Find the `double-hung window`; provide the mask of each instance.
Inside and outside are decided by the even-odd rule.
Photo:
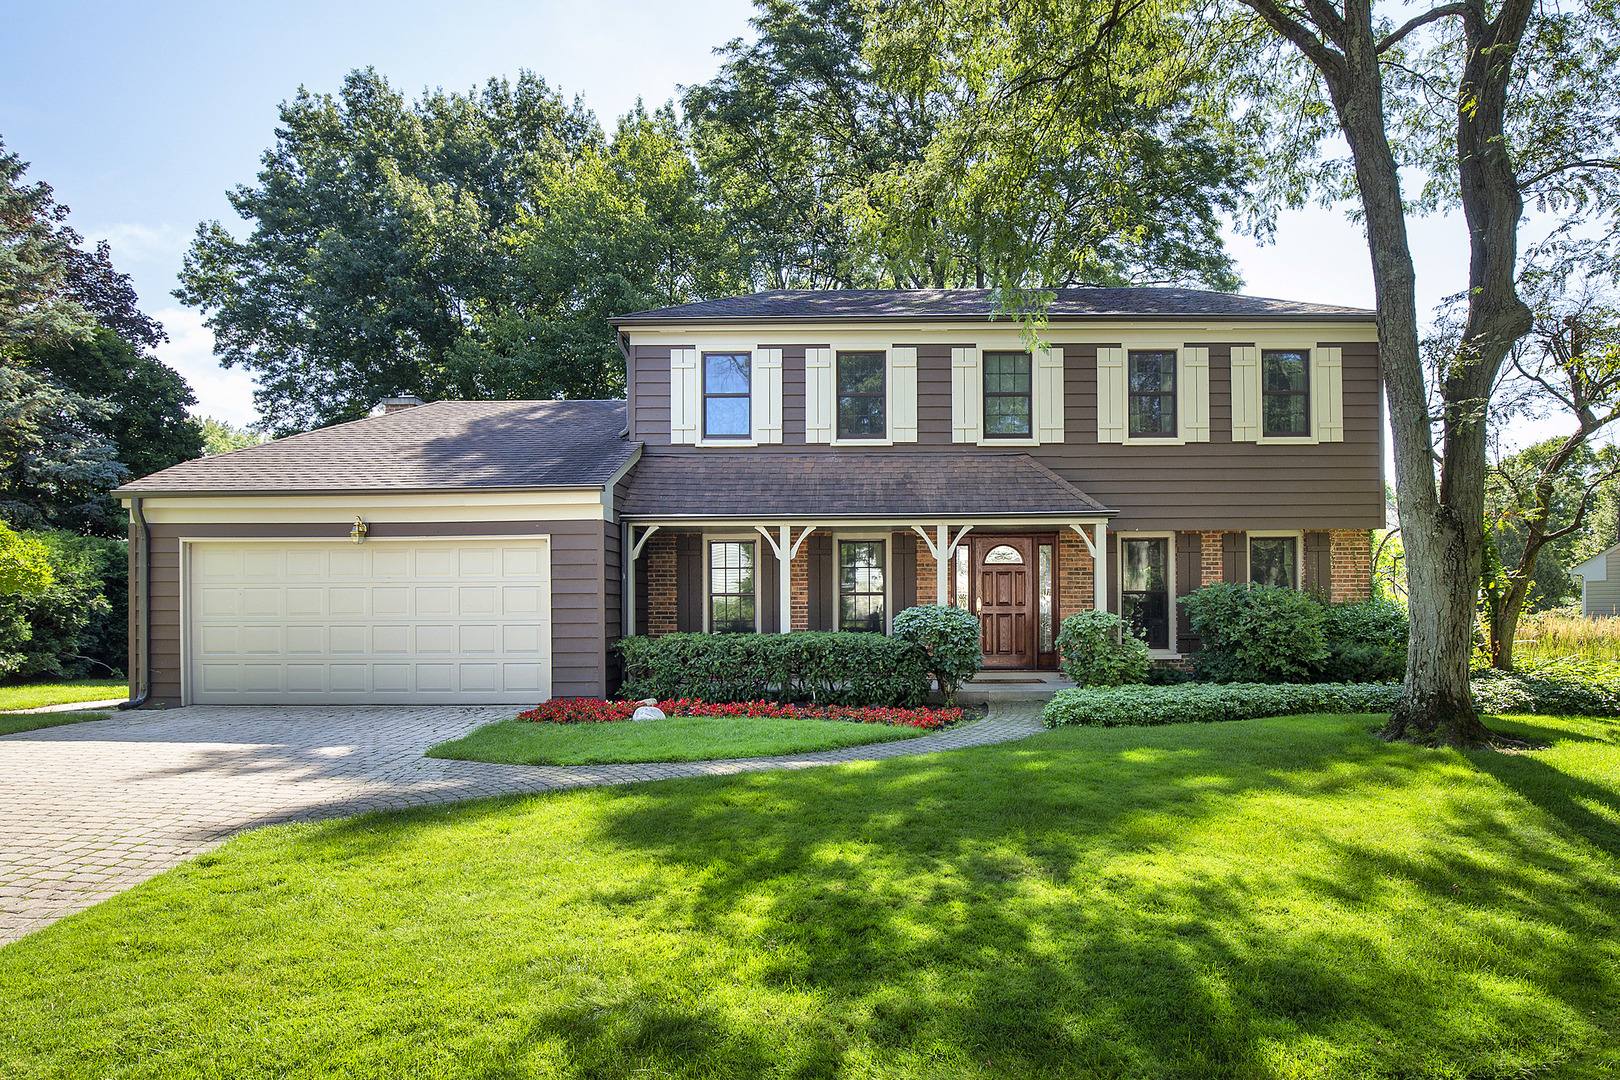
[[[882,633],[886,631],[885,544],[882,540],[862,540],[858,541],[840,541],[838,546],[840,599],[839,626],[840,630]]]
[[[1290,437],[1309,438],[1311,434],[1309,400],[1310,350],[1267,350],[1261,353],[1262,418],[1263,434],[1267,437]]]
[[[1150,649],[1167,650],[1170,646],[1171,615],[1169,566],[1170,562],[1169,540],[1164,538],[1124,538],[1120,545],[1121,616],[1140,633]]]
[[[836,357],[837,415],[837,436],[841,439],[883,439],[887,435],[885,359],[884,352],[839,352]]]
[[[754,632],[756,628],[756,606],[755,543],[751,541],[714,541],[709,544],[709,619],[711,633]]]
[[[1249,538],[1250,552],[1249,561],[1251,582],[1258,585],[1269,585],[1292,589],[1297,588],[1299,581],[1298,571],[1299,563],[1298,538],[1293,536],[1257,536]]]
[[[703,358],[703,437],[707,439],[722,438],[748,438],[752,433],[752,419],[750,403],[750,382],[751,360],[749,353],[704,353]]]
[[[1177,355],[1175,350],[1131,350],[1128,355],[1128,398],[1127,407],[1128,435],[1133,438],[1176,438],[1177,432],[1176,377]]]
[[[1032,392],[1031,355],[1026,352],[1009,352],[987,351],[983,355],[983,405],[985,438],[1030,438],[1032,434]]]

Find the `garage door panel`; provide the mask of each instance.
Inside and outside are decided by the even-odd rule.
[[[544,538],[502,541],[369,541],[363,545],[316,542],[192,542],[187,550],[188,699],[203,703],[269,703],[295,701],[330,703],[532,703],[550,695],[550,605],[548,548]]]

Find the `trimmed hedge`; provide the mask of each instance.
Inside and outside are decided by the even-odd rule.
[[[757,701],[804,702],[826,705],[913,707],[924,704],[932,683],[928,653],[917,643],[870,633],[840,632],[796,632],[789,634],[671,634],[654,638],[639,636],[624,639],[616,645],[625,665],[620,697],[627,699],[694,699],[718,703]]]
[[[1191,684],[1169,687],[1131,685],[1096,689],[1068,689],[1059,691],[1043,711],[1043,723],[1050,728],[1069,725],[1122,726],[1224,721],[1307,713],[1389,712],[1402,690],[1399,684],[1231,684]]]

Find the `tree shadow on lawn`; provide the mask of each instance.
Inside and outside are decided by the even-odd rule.
[[[1304,1071],[1314,1075],[1491,1075],[1558,1067],[1602,1050],[1620,979],[1612,928],[1619,905],[1614,866],[1590,861],[1582,798],[1614,795],[1529,758],[1466,758],[1375,743],[1354,721],[1332,731],[1261,722],[1160,731],[1064,732],[1019,745],[867,767],[668,784],[619,794],[601,807],[580,842],[635,855],[650,869],[642,879],[602,882],[593,898],[647,931],[686,926],[717,959],[685,976],[536,1005],[513,1046],[563,1043],[580,1076],[627,1076],[644,1067],[684,1074],[759,1076],[765,1061],[787,1076],[832,1075],[847,1055],[904,1072],[981,1069],[1008,1075],[1268,1076]],[[1486,775],[1523,794],[1532,807],[1507,801]],[[390,838],[353,836],[355,855]],[[1574,820],[1574,839],[1549,834]]]

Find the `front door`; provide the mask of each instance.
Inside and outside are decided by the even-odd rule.
[[[1031,607],[1031,572],[1033,565],[1033,543],[1029,537],[991,537],[972,538],[976,585],[975,601],[981,625],[981,642],[986,668],[1028,668],[1034,666],[1033,639],[1033,619]]]

